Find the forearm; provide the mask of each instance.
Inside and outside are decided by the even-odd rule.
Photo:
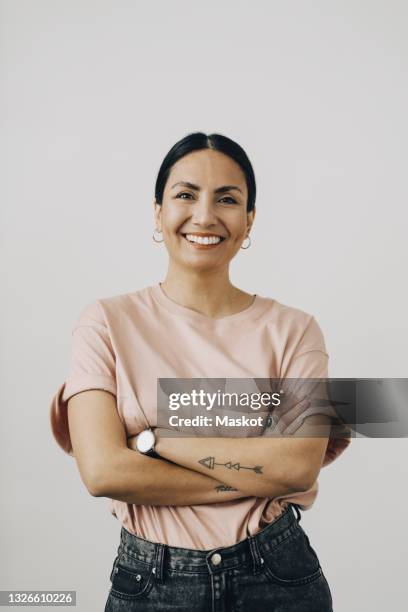
[[[175,505],[179,506],[214,503],[234,500],[248,496],[235,487],[231,490],[231,486],[209,476],[171,462],[171,460],[151,458],[128,448],[124,448],[116,452],[112,458],[107,459],[99,472],[98,482],[96,495],[110,498],[132,504],[143,505]]]
[[[210,438],[166,437],[159,435],[155,447],[161,456],[180,465],[205,475],[209,474],[230,486],[237,488],[248,496],[275,497],[304,490],[308,487],[302,487],[303,478],[298,457],[293,455],[293,448],[287,438],[278,437],[272,438],[255,437],[247,438]]]

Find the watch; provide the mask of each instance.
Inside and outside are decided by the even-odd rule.
[[[136,441],[136,447],[139,452],[148,456],[158,458],[160,457],[154,448],[155,442],[155,436],[153,430],[150,428],[144,430],[138,434]]]

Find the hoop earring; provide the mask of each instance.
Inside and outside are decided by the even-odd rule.
[[[156,232],[161,233],[163,232],[161,230],[157,230],[157,228],[156,228],[153,233],[152,237],[153,239],[156,243],[160,243],[164,241],[164,237],[163,240],[156,240],[155,235]]]
[[[251,244],[251,239],[249,235],[248,234],[244,240],[248,239],[249,241],[248,246],[245,247],[241,245],[241,247],[240,248],[245,250],[249,248]]]

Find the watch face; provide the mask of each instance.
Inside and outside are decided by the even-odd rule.
[[[153,432],[150,430],[144,430],[138,435],[137,442],[137,448],[140,452],[145,453],[151,449],[154,445],[155,439]]]

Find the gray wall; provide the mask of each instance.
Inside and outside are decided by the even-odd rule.
[[[246,149],[255,169],[258,186],[257,211],[250,250],[240,252],[232,264],[232,282],[245,290],[274,298],[314,314],[325,333],[332,377],[407,377],[406,205],[407,201],[407,4],[402,1],[227,1],[207,2],[2,0],[1,5],[1,137],[2,257],[2,401],[0,438],[2,459],[1,589],[76,589],[80,612],[100,612],[108,594],[110,570],[119,540],[119,523],[109,514],[107,499],[91,497],[83,486],[73,459],[63,454],[49,434],[49,401],[67,371],[71,328],[81,308],[90,300],[135,290],[157,282],[164,277],[168,260],[163,246],[152,242],[154,181],[163,156],[173,143],[190,131],[219,131],[235,139]],[[319,496],[313,508],[303,514],[303,525],[318,553],[332,590],[336,612],[382,611],[403,606],[407,539],[404,526],[407,439],[358,439],[335,463],[321,471]]]

